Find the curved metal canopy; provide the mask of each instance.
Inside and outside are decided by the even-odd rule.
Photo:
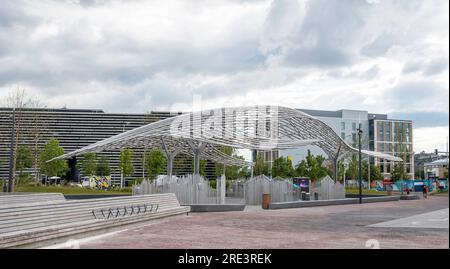
[[[67,158],[91,152],[100,152],[106,150],[125,148],[155,148],[164,149],[166,153],[173,152],[191,154],[193,150],[201,146],[200,158],[207,159],[229,165],[237,165],[246,166],[252,163],[226,155],[217,148],[222,145],[237,148],[265,150],[273,150],[295,148],[311,144],[320,146],[330,158],[337,159],[357,153],[358,149],[350,146],[326,124],[320,120],[305,113],[291,108],[276,106],[245,106],[239,107],[222,108],[205,110],[183,114],[146,125],[109,138],[55,158],[60,159]],[[365,150],[361,153],[370,156],[399,162],[403,159],[387,154]]]

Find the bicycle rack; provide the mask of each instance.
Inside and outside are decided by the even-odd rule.
[[[92,213],[95,219],[108,219],[138,215],[153,213],[156,213],[159,208],[159,204],[141,204],[133,205],[132,205],[105,209],[106,208],[92,210]]]

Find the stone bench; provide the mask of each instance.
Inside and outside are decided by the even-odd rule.
[[[62,193],[13,193],[11,194],[7,193],[3,193],[0,197],[0,208],[4,207],[8,207],[12,205],[21,205],[33,203],[45,203],[62,202],[66,200]]]
[[[36,243],[42,241],[95,231],[148,220],[181,214],[187,214],[191,209],[187,206],[181,206],[173,193],[157,194],[137,196],[118,197],[76,200],[69,200],[58,203],[35,203],[23,205],[18,204],[7,207],[0,208],[0,248],[17,247]],[[127,208],[129,211],[133,205],[136,210],[139,205],[153,205],[152,210],[144,213],[107,218],[95,218],[93,211],[114,209],[112,210]]]

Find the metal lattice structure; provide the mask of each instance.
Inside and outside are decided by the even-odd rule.
[[[172,168],[173,158],[179,153],[185,153],[194,157],[194,175],[199,173],[199,159],[206,159],[227,165],[250,166],[252,163],[226,155],[219,150],[219,146],[229,146],[235,148],[266,150],[275,150],[296,148],[307,145],[316,145],[325,151],[329,158],[333,160],[336,168],[338,159],[357,153],[359,150],[349,145],[326,124],[318,119],[298,110],[279,106],[245,106],[204,110],[183,114],[146,125],[106,139],[61,156],[54,159],[68,158],[90,152],[100,152],[106,150],[125,148],[157,148],[163,150],[167,158],[168,173],[169,179],[172,175]],[[373,157],[382,158],[392,161],[401,161],[401,158],[377,152],[362,150],[363,154]]]
[[[268,150],[293,148],[309,144],[316,144],[330,156],[343,155],[347,153],[357,153],[356,149],[347,144],[327,125],[318,119],[300,111],[284,107],[272,106],[251,106],[247,107],[221,108],[188,113],[149,124],[112,137],[64,155],[59,158],[65,158],[90,152],[98,152],[108,149],[114,149],[126,147],[153,147],[177,149],[183,150],[187,148],[194,148],[193,143],[200,143],[230,146],[237,148],[243,148]],[[390,159],[394,161],[402,159],[393,156],[376,152],[364,151],[362,153],[376,157]]]

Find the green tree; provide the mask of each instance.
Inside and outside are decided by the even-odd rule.
[[[322,155],[315,156],[311,154],[310,150],[308,150],[308,153],[306,159],[301,161],[296,167],[296,168],[295,172],[297,176],[306,177],[307,177],[314,181],[319,179],[329,174],[330,172],[328,168],[324,166],[325,157],[321,156]]]
[[[99,158],[96,169],[96,175],[104,177],[106,176],[110,176],[111,174],[109,163],[108,159],[105,157],[103,156]]]
[[[157,175],[161,174],[164,169],[166,165],[166,159],[163,153],[159,150],[152,150],[148,152],[147,152],[145,156],[145,169],[148,175],[149,179],[153,180],[155,179]]]
[[[338,164],[338,180],[342,181],[344,179],[345,171],[345,166],[343,161],[339,161]]]
[[[19,146],[17,152],[16,163],[16,167],[19,172],[19,174],[22,174],[24,169],[31,168],[33,164],[33,162],[32,152],[28,147],[24,146]]]
[[[371,181],[372,180],[383,180],[383,176],[382,175],[379,167],[375,165],[371,165],[370,168]]]
[[[368,180],[369,171],[368,166],[369,165],[367,161],[368,160],[362,160],[361,164],[362,172],[362,178],[366,180]],[[359,176],[359,171],[358,174]]]
[[[359,170],[358,160],[356,156],[357,155],[352,155],[352,157],[348,165],[347,176],[347,178],[354,180],[356,180],[358,177],[359,173],[358,169]]]
[[[289,178],[294,176],[294,169],[292,163],[292,161],[288,158],[282,156],[274,160],[272,168],[272,176],[275,177]]]
[[[96,174],[97,168],[97,157],[95,153],[87,153],[86,155],[85,153],[83,160],[81,164],[83,170],[83,174],[86,176],[92,176]]]
[[[120,153],[119,168],[122,176],[124,177],[131,176],[134,172],[134,167],[132,161],[133,155],[133,151],[130,149],[122,149]]]
[[[391,172],[391,179],[394,181],[403,180],[407,179],[407,175],[408,176],[406,172],[404,162],[396,162]]]
[[[218,177],[224,173],[224,168],[225,166],[225,175],[227,180],[235,180],[241,177],[247,177],[248,173],[249,173],[248,168],[242,168],[238,166],[226,166],[222,165],[224,164],[216,163],[215,167],[215,171],[216,177]],[[219,150],[228,155],[238,159],[244,160],[244,156],[239,156],[234,148],[226,146],[220,146]]]
[[[16,167],[19,174],[17,185],[18,184],[24,179],[28,177],[28,175],[23,172],[24,170],[32,167],[33,165],[33,158],[31,149],[25,146],[19,146],[17,151],[16,162]]]
[[[40,155],[40,169],[41,173],[50,176],[62,176],[66,174],[68,167],[67,160],[55,160],[51,162],[46,162],[56,157],[60,156],[64,154],[64,149],[59,145],[59,141],[56,139],[50,139],[44,147]]]
[[[264,158],[262,154],[257,154],[257,155],[254,166],[254,174],[255,176],[262,175],[268,175],[269,171],[269,167],[267,163],[264,160]]]

